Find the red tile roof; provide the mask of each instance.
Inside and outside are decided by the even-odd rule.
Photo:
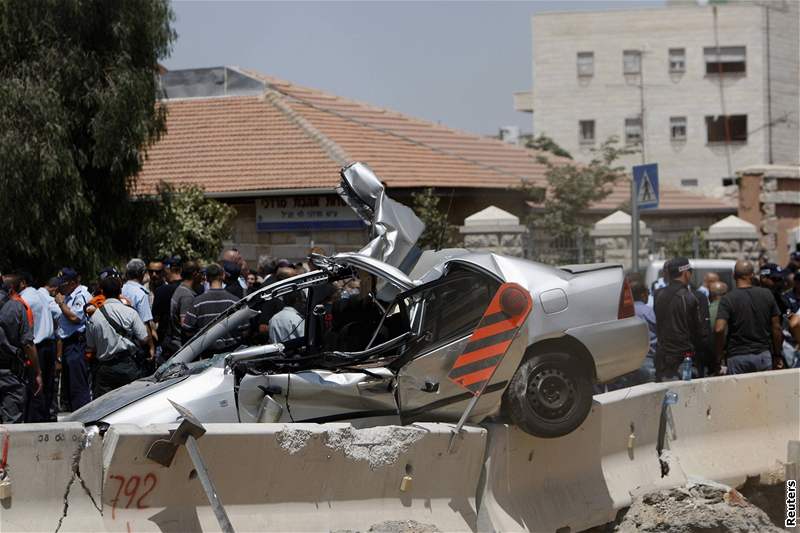
[[[233,193],[277,189],[331,189],[337,185],[341,166],[355,160],[366,162],[391,187],[424,187],[502,188],[517,187],[524,178],[541,186],[545,184],[545,167],[535,159],[537,154],[524,148],[488,138],[451,129],[392,111],[357,102],[254,73],[246,73],[267,83],[264,95],[168,100],[164,102],[168,109],[167,132],[160,141],[150,148],[137,185],[137,193],[151,193],[159,181],[191,183],[203,186],[208,193]]]
[[[241,72],[264,82],[267,87],[262,95],[175,99],[162,102],[168,108],[167,131],[160,141],[149,148],[143,169],[138,178],[136,193],[151,194],[159,182],[197,184],[212,194],[234,195],[284,189],[332,189],[338,184],[340,167],[353,160],[366,162],[390,188],[445,187],[506,189],[519,186],[523,179],[539,187],[546,187],[545,166],[537,161],[538,154],[534,151],[489,138],[452,129],[386,109],[344,98],[250,71]],[[734,208],[726,202],[663,187],[660,210],[729,210]],[[594,206],[591,210],[610,211],[627,202],[629,194],[628,183],[619,183],[608,198]],[[547,154],[552,162],[561,159]]]

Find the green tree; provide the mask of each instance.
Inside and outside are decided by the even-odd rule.
[[[668,258],[681,257],[706,258],[710,258],[710,250],[708,242],[705,238],[705,232],[697,228],[685,233],[665,243],[664,248],[664,255]],[[694,253],[696,248],[698,253]]]
[[[542,200],[541,188],[527,187],[531,200],[543,203],[544,213],[529,216],[528,223],[544,231],[552,238],[573,238],[580,230],[586,232],[588,228],[583,219],[583,213],[591,204],[602,200],[610,194],[614,185],[624,174],[624,167],[614,164],[623,155],[633,153],[631,149],[617,147],[617,138],[611,137],[598,148],[594,150],[594,156],[588,164],[584,164],[559,161],[554,162],[543,156],[538,159],[547,167],[546,176],[548,183],[547,192]]]
[[[446,210],[439,206],[441,199],[432,188],[426,188],[421,192],[412,194],[412,209],[425,224],[425,229],[416,244],[423,249],[439,249],[454,246],[456,242],[456,227],[449,223]]]
[[[12,266],[25,267],[40,275],[50,274],[62,264],[71,264],[85,271],[92,271],[103,261],[128,253],[139,221],[129,199],[147,147],[165,130],[166,109],[157,105],[159,90],[157,75],[158,61],[168,56],[176,35],[170,26],[174,18],[168,0],[7,0],[0,3],[0,210],[3,214],[3,237],[0,241],[0,257]]]
[[[551,138],[545,135],[541,134],[538,136],[529,138],[525,144],[527,148],[550,153],[554,155],[567,158],[572,159],[571,154],[559,145]]]
[[[145,223],[141,225],[138,237],[138,254],[147,257],[161,257],[171,254],[177,254],[184,258],[201,259],[212,261],[217,259],[224,239],[230,235],[232,221],[236,213],[235,208],[205,196],[203,189],[192,185],[176,187],[163,183],[158,188],[158,194],[156,198],[143,201],[140,207]]]

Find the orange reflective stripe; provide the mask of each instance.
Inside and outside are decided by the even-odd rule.
[[[479,382],[486,381],[491,377],[495,370],[496,366],[477,371],[473,373],[458,378],[457,382],[461,385],[465,387],[471,384]]]
[[[478,340],[516,327],[518,326],[510,319],[508,319],[483,327],[479,326],[470,338],[470,341]]]
[[[458,357],[452,369],[458,368],[491,356],[495,356],[504,353],[510,345],[513,339],[507,341],[464,354]]]
[[[34,319],[33,315],[32,310],[28,304],[20,295],[16,293],[12,295],[12,299],[19,302],[23,306],[25,310],[26,316],[27,321],[30,327],[34,327]]]
[[[528,316],[532,307],[532,300],[527,290],[514,283],[504,283],[498,290],[493,297],[478,325],[468,340],[463,353],[457,357],[448,374],[450,380],[476,395],[481,394],[505,355]],[[501,305],[502,296],[509,290],[520,291],[526,296],[527,304],[517,315],[509,315],[504,312]],[[515,297],[514,293],[509,293],[509,297]],[[517,305],[521,302],[517,299]]]

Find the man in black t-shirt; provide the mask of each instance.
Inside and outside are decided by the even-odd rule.
[[[767,370],[781,367],[780,359],[782,340],[779,311],[772,293],[766,289],[753,286],[754,268],[749,261],[740,260],[735,263],[734,274],[736,288],[721,298],[714,328],[716,339],[715,350],[717,362],[722,362],[723,351],[727,350],[727,374],[737,374]]]
[[[698,300],[689,289],[692,272],[691,266],[687,258],[680,257],[670,260],[665,266],[665,271],[669,284],[658,292],[655,298],[654,311],[656,317],[657,345],[655,356],[655,378],[657,382],[678,378],[680,365],[687,356],[694,360],[698,347],[702,342],[702,326]]]

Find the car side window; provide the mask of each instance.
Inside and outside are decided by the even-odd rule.
[[[421,354],[472,332],[479,322],[500,284],[496,280],[463,267],[452,267],[445,276],[419,292],[416,299],[421,305],[419,340],[414,347],[415,354]]]

